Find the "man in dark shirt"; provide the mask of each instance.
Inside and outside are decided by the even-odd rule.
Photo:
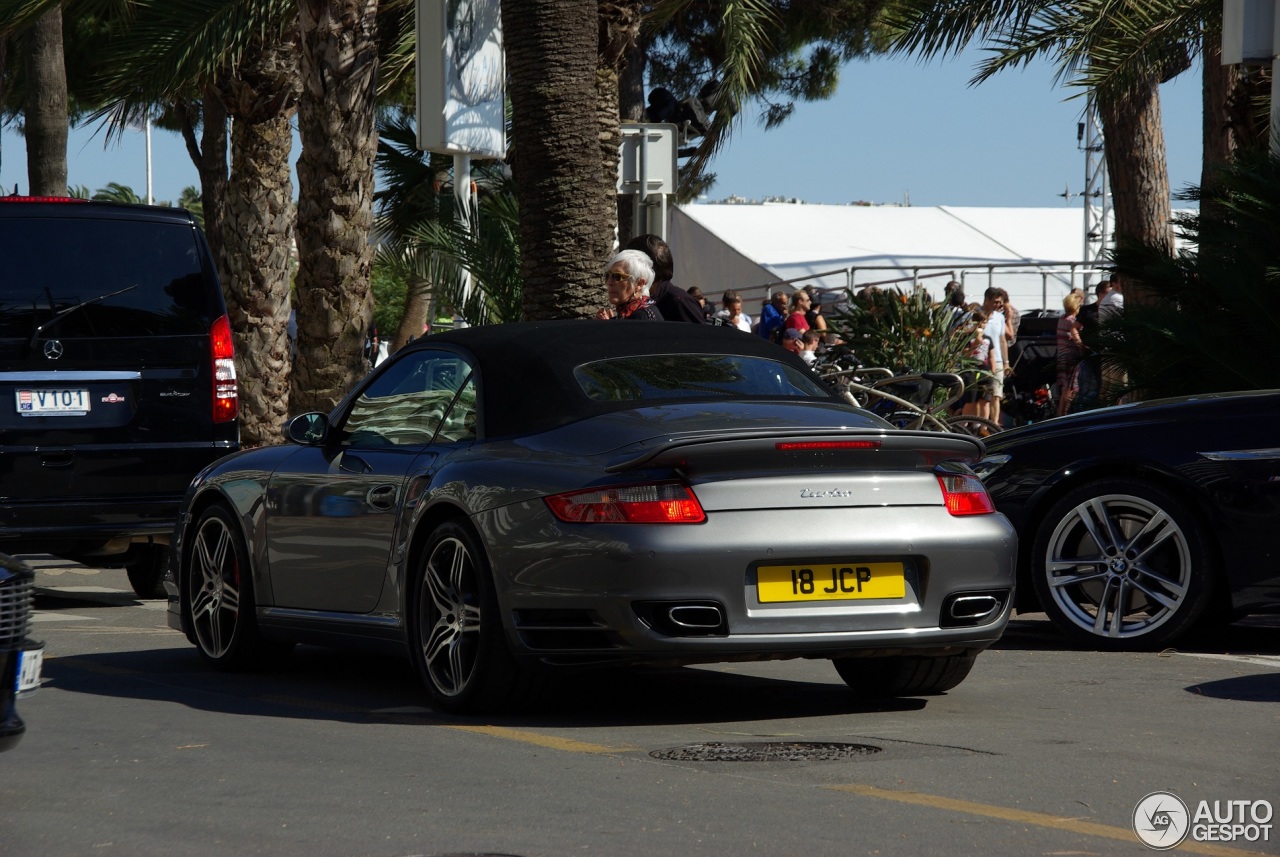
[[[653,234],[646,234],[635,237],[623,249],[641,250],[653,260],[654,280],[648,291],[664,320],[703,324],[706,320],[702,307],[692,296],[672,283],[673,263],[669,245],[660,237]]]

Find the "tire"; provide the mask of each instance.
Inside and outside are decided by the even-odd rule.
[[[535,674],[518,664],[507,645],[493,583],[485,554],[472,532],[459,522],[446,522],[433,531],[427,542],[414,579],[410,605],[411,658],[437,709],[453,714],[505,711],[529,699]]]
[[[1032,582],[1043,610],[1059,629],[1075,643],[1108,650],[1135,650],[1163,647],[1191,629],[1201,619],[1211,601],[1215,582],[1211,558],[1197,518],[1186,504],[1161,486],[1139,481],[1110,478],[1079,487],[1057,501],[1037,528],[1032,555]]]
[[[873,699],[906,696],[934,695],[953,689],[967,677],[976,660],[978,651],[966,651],[955,655],[936,657],[917,656],[861,657],[834,658],[832,662],[837,672],[855,694],[863,698]]]
[[[167,546],[154,545],[134,546],[135,554],[128,559],[125,564],[126,573],[131,586],[137,596],[143,599],[158,599],[168,597],[163,584],[169,564],[169,550]]]
[[[190,619],[191,637],[202,659],[218,670],[236,670],[259,668],[287,654],[293,644],[271,642],[262,637],[257,624],[251,565],[248,552],[233,513],[224,506],[216,505],[204,510],[191,531],[191,538],[179,576],[180,595],[183,613]]]

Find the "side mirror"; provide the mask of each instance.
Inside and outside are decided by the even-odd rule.
[[[318,412],[310,412],[298,416],[290,421],[287,431],[287,436],[290,441],[303,445],[319,445],[324,443],[329,433],[329,423],[325,414]]]

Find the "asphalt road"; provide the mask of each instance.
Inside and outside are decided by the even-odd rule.
[[[467,720],[435,714],[406,663],[302,646],[280,671],[225,675],[205,668],[183,636],[166,628],[163,602],[135,600],[123,575],[36,559],[38,594],[33,636],[46,640],[45,685],[20,707],[29,731],[17,749],[0,756],[0,857],[78,855],[306,855],[310,857],[403,857],[407,855],[993,855],[1145,854],[1131,823],[1137,802],[1154,791],[1172,791],[1188,803],[1265,800],[1280,807],[1280,621],[1254,618],[1181,650],[1137,655],[1067,650],[1041,616],[1020,617],[962,685],[948,694],[869,706],[853,701],[828,662],[794,661],[580,675],[559,681],[545,707],[520,717]],[[1279,817],[1268,841],[1184,842],[1182,852],[1280,854]]]

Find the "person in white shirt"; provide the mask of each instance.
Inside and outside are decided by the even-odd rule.
[[[1098,301],[1098,312],[1100,321],[1104,321],[1124,310],[1124,304],[1123,283],[1119,274],[1113,273],[1109,279],[1110,287]]]
[[[720,320],[721,324],[734,327],[745,332],[751,332],[752,326],[752,319],[742,311],[743,301],[739,293],[733,290],[725,291],[722,301],[723,308],[715,313],[714,318]]]
[[[816,329],[812,328],[803,332],[801,336],[801,350],[798,355],[811,367],[816,364],[817,356],[817,350],[822,340],[822,332]]]
[[[1007,363],[1007,323],[1004,311],[1005,307],[1001,288],[989,287],[984,293],[983,310],[987,313],[988,318],[983,330],[985,335],[992,340],[991,363],[993,378],[991,389],[991,419],[999,425],[1006,361]]]

